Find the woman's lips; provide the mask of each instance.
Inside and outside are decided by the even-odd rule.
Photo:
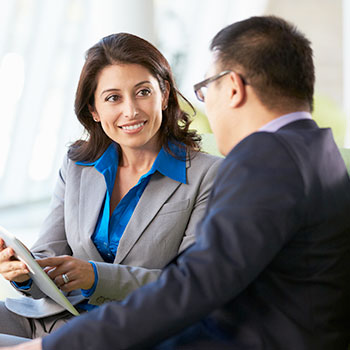
[[[120,128],[124,131],[128,133],[133,133],[137,132],[143,128],[143,127],[146,123],[146,121],[142,121],[134,124],[130,124],[121,126],[118,127]]]

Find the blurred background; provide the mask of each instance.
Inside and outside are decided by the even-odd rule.
[[[209,55],[208,47],[211,39],[222,27],[253,15],[275,14],[292,21],[313,43],[316,71],[315,118],[320,125],[332,128],[339,147],[350,147],[349,121],[350,61],[350,0],[175,0],[0,0],[0,224],[19,236],[26,244],[31,245],[48,210],[48,204],[58,173],[58,169],[69,144],[82,136],[82,129],[76,120],[73,108],[75,91],[84,59],[85,51],[105,35],[117,32],[128,32],[141,36],[156,45],[169,61],[173,69],[178,87],[197,109],[198,115],[192,125],[201,132],[210,132],[203,106],[196,101],[192,86],[203,78],[208,65]]]

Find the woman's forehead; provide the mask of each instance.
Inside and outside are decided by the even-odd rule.
[[[104,67],[101,71],[98,76],[97,81],[97,89],[104,87],[106,85],[119,85],[119,89],[125,86],[134,86],[142,82],[147,82],[151,84],[157,83],[157,80],[146,67],[138,64],[115,64]]]

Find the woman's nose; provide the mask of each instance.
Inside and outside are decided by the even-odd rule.
[[[132,119],[133,118],[137,115],[137,108],[136,104],[134,100],[130,98],[128,98],[124,100],[123,107],[123,116],[126,118]]]

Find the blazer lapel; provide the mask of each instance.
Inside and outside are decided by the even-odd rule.
[[[80,239],[83,244],[84,249],[91,260],[103,261],[102,258],[91,239],[95,229],[101,208],[102,207],[106,192],[106,184],[103,175],[97,171],[94,167],[86,166],[82,171],[80,187],[79,204],[79,229]]]
[[[156,172],[152,176],[140,199],[120,241],[117,251],[116,257],[114,263],[121,263],[147,227],[157,214],[161,207],[178,187],[181,183],[173,180]]]

